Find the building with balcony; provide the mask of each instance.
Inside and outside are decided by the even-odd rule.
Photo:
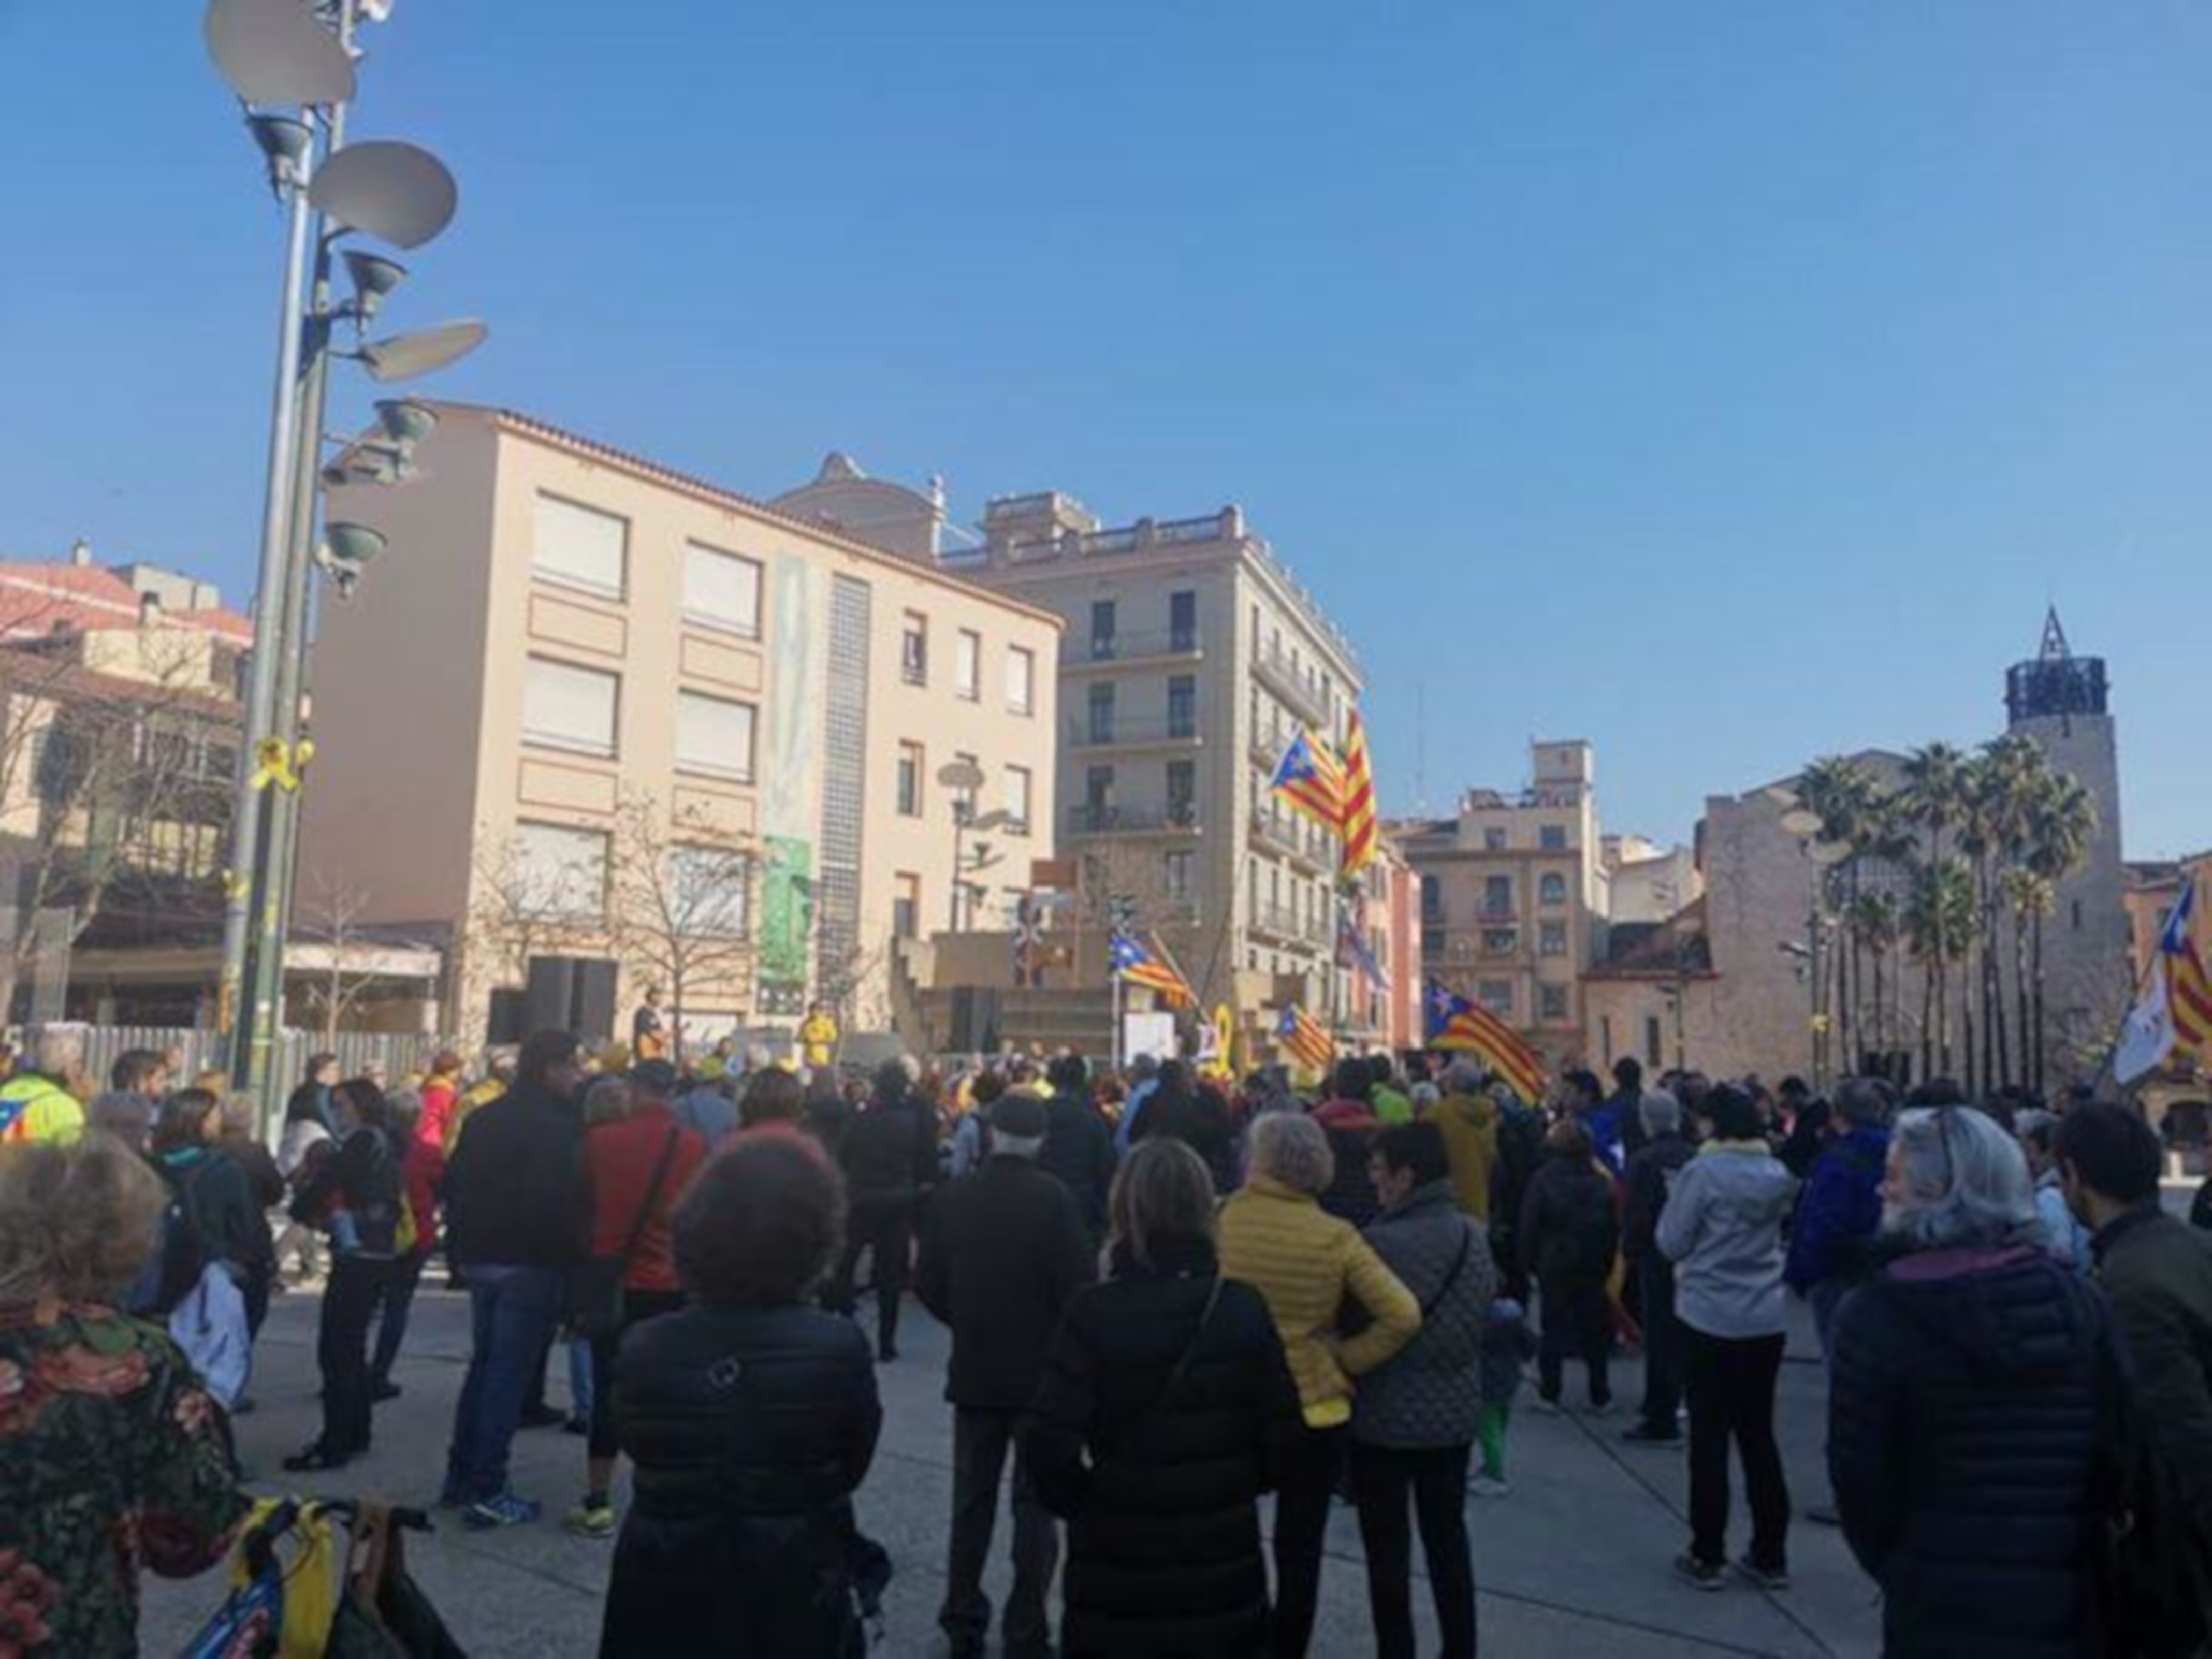
[[[1668,915],[1696,898],[1694,861],[1636,837],[1606,837],[1599,826],[1593,745],[1579,739],[1533,744],[1529,786],[1512,793],[1482,787],[1467,791],[1454,817],[1395,824],[1389,834],[1419,883],[1419,952],[1425,971],[1521,1030],[1553,1067],[1582,1061],[1594,1052],[1583,1000],[1583,975],[1604,953],[1616,882],[1640,918],[1646,908]],[[1644,896],[1657,890],[1671,894],[1664,907]]]
[[[364,921],[452,941],[456,1025],[471,1034],[498,1023],[540,961],[583,962],[626,1009],[649,983],[681,1008],[693,1035],[793,1022],[815,998],[842,1004],[848,1030],[889,1024],[901,943],[959,925],[1028,884],[1030,859],[1050,851],[1057,799],[1059,617],[942,567],[930,556],[942,514],[928,496],[867,480],[842,456],[781,507],[763,503],[510,410],[442,404],[417,482],[404,489],[337,489],[330,513],[385,532],[391,549],[352,602],[327,609],[313,664],[317,759],[302,827],[302,879],[328,871],[362,891]],[[842,529],[826,507],[864,497],[878,543]],[[690,984],[672,985],[672,965],[689,960]]]

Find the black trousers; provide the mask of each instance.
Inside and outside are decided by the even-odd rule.
[[[371,1443],[372,1407],[368,1351],[368,1328],[394,1266],[390,1260],[335,1255],[320,1309],[317,1357],[322,1381],[324,1423],[319,1445],[333,1456],[352,1456],[367,1450]]]
[[[939,1620],[957,1658],[983,1654],[993,1608],[981,1583],[994,1531],[1004,1469],[1011,1450],[1014,1463],[1012,1499],[1013,1582],[1004,1615],[1005,1650],[1009,1656],[1045,1654],[1050,1648],[1048,1597],[1060,1554],[1056,1522],[1033,1492],[1025,1461],[1013,1444],[1018,1413],[959,1407],[955,1409],[953,1493],[946,1589]]]
[[[1470,1445],[1407,1450],[1354,1443],[1352,1453],[1352,1477],[1367,1567],[1370,1607],[1378,1659],[1413,1659],[1415,1650],[1411,1583],[1413,1522],[1418,1522],[1442,1638],[1441,1659],[1472,1659],[1477,1650],[1475,1587],[1466,1517],[1466,1487],[1470,1462]]]
[[[1562,1392],[1564,1362],[1568,1356],[1580,1357],[1587,1367],[1589,1401],[1598,1406],[1611,1400],[1608,1365],[1611,1321],[1604,1284],[1601,1280],[1558,1282],[1540,1285],[1542,1327],[1539,1349],[1540,1390],[1546,1400],[1556,1401]]]
[[[1317,1609],[1318,1588],[1329,1508],[1344,1462],[1348,1428],[1340,1425],[1322,1429],[1307,1428],[1285,1451],[1278,1480],[1273,1549],[1276,1578],[1274,1607],[1269,1626],[1269,1652],[1277,1659],[1302,1659],[1310,1644]]]
[[[892,1198],[862,1196],[853,1200],[848,1223],[847,1243],[826,1302],[835,1310],[849,1314],[854,1308],[854,1273],[863,1250],[871,1255],[873,1286],[878,1309],[878,1340],[879,1352],[888,1352],[895,1345],[901,1297],[909,1274],[912,1236],[918,1200],[904,1196]]]
[[[1684,1330],[1674,1310],[1674,1280],[1671,1263],[1656,1257],[1640,1262],[1633,1280],[1640,1285],[1644,1361],[1644,1389],[1640,1414],[1644,1427],[1654,1433],[1672,1436],[1679,1433],[1678,1416],[1683,1396]]]
[[[381,1301],[371,1364],[372,1382],[378,1386],[388,1383],[404,1341],[414,1297],[428,1257],[428,1250],[420,1249],[398,1258],[387,1279]]]
[[[1781,1334],[1747,1339],[1724,1339],[1685,1327],[1690,1426],[1688,1454],[1692,1552],[1702,1562],[1723,1563],[1730,1503],[1729,1447],[1732,1440],[1741,1460],[1753,1524],[1750,1559],[1763,1570],[1784,1570],[1790,1500],[1773,1427],[1775,1396],[1785,1340]]]

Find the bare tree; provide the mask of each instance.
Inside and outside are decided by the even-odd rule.
[[[136,939],[179,933],[220,915],[239,727],[236,702],[216,691],[214,643],[193,629],[115,630],[131,647],[112,652],[112,672],[87,665],[84,640],[64,630],[0,649],[0,854],[14,878],[4,896],[22,919],[56,913],[68,918],[64,936],[72,944],[105,918],[118,934]],[[21,925],[0,951],[0,1009],[7,1008],[41,940],[36,929]]]
[[[304,942],[322,947],[329,957],[313,981],[316,1012],[321,1017],[324,1048],[335,1049],[337,1034],[376,981],[375,973],[355,970],[353,958],[371,939],[360,921],[368,907],[368,890],[318,872],[295,924],[295,932]]]
[[[696,813],[678,813],[672,820],[651,793],[629,797],[619,806],[610,862],[611,927],[617,954],[665,993],[680,1048],[687,1002],[700,993],[729,984],[753,959],[752,918],[756,855],[750,843],[734,844]]]

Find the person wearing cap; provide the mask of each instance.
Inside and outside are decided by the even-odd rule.
[[[676,1118],[671,1102],[680,1079],[674,1065],[656,1058],[638,1062],[628,1072],[629,1111],[588,1128],[583,1157],[591,1193],[591,1256],[622,1263],[622,1328],[593,1332],[590,1341],[592,1381],[586,1494],[567,1521],[569,1532],[583,1537],[611,1538],[617,1528],[610,1495],[617,1446],[614,1362],[628,1328],[684,1305],[672,1253],[672,1215],[693,1177],[709,1155],[705,1141]]]
[[[1045,1357],[1066,1304],[1097,1276],[1094,1249],[1081,1205],[1067,1185],[1036,1166],[1049,1127],[1047,1103],[1025,1089],[1004,1094],[991,1104],[989,1150],[975,1173],[942,1188],[925,1210],[915,1289],[925,1307],[952,1331],[945,1398],[954,1406],[954,1486],[945,1595],[939,1620],[955,1656],[984,1654],[993,1609],[981,1585],[1000,1502],[1000,1480],[1019,1420],[1036,1395]],[[1003,1618],[1007,1654],[1045,1654],[1052,1646],[1048,1601],[1060,1552],[1056,1524],[1036,1495],[1025,1459],[1017,1449],[1013,1460],[1013,1585]]]

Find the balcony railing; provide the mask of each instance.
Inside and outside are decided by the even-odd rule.
[[[1196,803],[1172,802],[1162,808],[1103,804],[1079,804],[1070,808],[1070,832],[1079,835],[1164,833],[1172,834],[1194,832],[1201,827],[1200,812]]]
[[[1106,721],[1079,717],[1069,721],[1066,734],[1071,746],[1080,749],[1198,744],[1200,740],[1197,720],[1193,717],[1139,720],[1118,717]]]
[[[1323,863],[1323,854],[1317,849],[1312,837],[1318,833],[1289,813],[1255,811],[1252,821],[1252,836],[1265,849],[1289,858],[1311,872],[1318,872]]]
[[[1279,646],[1261,646],[1255,654],[1254,672],[1276,695],[1311,723],[1319,724],[1327,719],[1327,707],[1322,696],[1320,677],[1310,667],[1295,664],[1287,652]]]
[[[1328,928],[1321,920],[1299,914],[1293,907],[1275,901],[1261,901],[1254,906],[1250,924],[1254,930],[1279,939],[1321,945],[1328,943]]]
[[[1060,659],[1064,665],[1126,664],[1151,659],[1198,657],[1203,654],[1203,640],[1199,629],[1195,627],[1085,637],[1071,635],[1062,640]]]

